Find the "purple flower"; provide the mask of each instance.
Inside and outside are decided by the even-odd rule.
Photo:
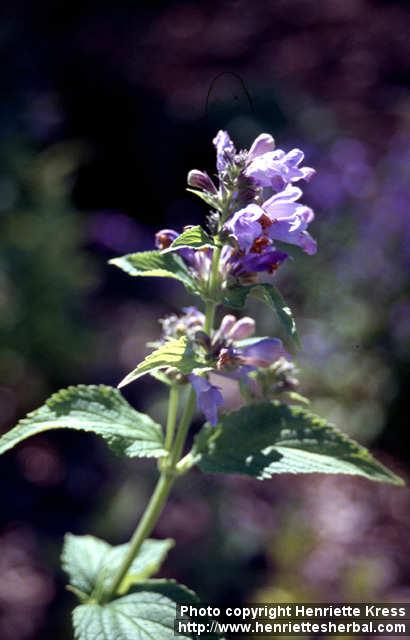
[[[218,419],[218,408],[224,404],[224,400],[219,388],[211,384],[206,377],[191,374],[189,378],[196,395],[198,408],[203,412],[206,418],[212,426],[216,426]]]
[[[255,330],[255,321],[251,318],[245,316],[235,322],[234,324],[227,333],[227,339],[233,341],[242,340],[248,338],[254,334]]]
[[[285,190],[274,195],[263,203],[263,209],[270,219],[271,224],[266,228],[266,232],[272,240],[278,240],[283,242],[300,246],[304,251],[310,255],[314,254],[317,250],[317,246],[315,241],[307,231],[308,224],[315,218],[312,209],[297,202],[303,192],[299,188],[288,185]]]
[[[233,159],[236,153],[234,145],[229,135],[226,131],[220,130],[217,134],[213,140],[213,143],[216,148],[217,156],[217,168],[219,173],[223,173],[227,166]]]
[[[264,257],[259,259],[252,257],[245,261],[248,265],[254,263],[259,265],[258,271],[264,271],[262,265],[268,260],[267,251],[274,248],[268,246],[267,238],[299,246],[308,254],[315,254],[317,247],[315,241],[307,231],[308,224],[314,219],[314,213],[310,208],[297,202],[303,193],[300,189],[289,184],[283,191],[275,194],[260,206],[255,204],[247,207],[235,213],[229,221],[225,224],[225,228],[234,236],[240,248],[246,252],[252,250],[256,241],[256,253]]]
[[[237,355],[240,355],[242,362],[246,365],[257,368],[262,367],[267,367],[273,363],[281,357],[290,358],[289,354],[286,352],[280,339],[274,338],[262,338],[262,339],[244,347],[236,348]]]
[[[225,225],[225,227],[236,240],[240,249],[246,252],[249,251],[256,239],[262,235],[262,227],[259,221],[259,219],[265,214],[262,208],[255,204],[251,204],[246,207],[237,211]]]
[[[194,170],[189,171],[187,178],[187,182],[189,186],[197,188],[215,194],[218,192],[213,182],[206,172],[194,169]]]
[[[233,271],[235,275],[239,276],[251,273],[258,273],[263,272],[272,273],[288,258],[288,254],[272,248],[260,253],[249,253],[242,257],[238,257]]]
[[[275,142],[272,136],[266,133],[262,133],[255,139],[250,148],[248,154],[248,160],[253,160],[258,157],[269,152],[272,152],[275,148]]]
[[[270,187],[276,190],[281,190],[288,184],[298,181],[302,179],[308,180],[316,173],[313,168],[299,166],[304,158],[304,153],[298,149],[293,149],[287,153],[280,149],[276,149],[255,156],[255,152],[252,154],[250,163],[245,170],[245,175],[252,178],[260,187]],[[251,148],[255,145],[260,136]],[[259,147],[263,148],[260,142]]]

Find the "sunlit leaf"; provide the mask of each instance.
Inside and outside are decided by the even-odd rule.
[[[340,432],[324,420],[300,407],[284,405],[276,402],[256,404],[222,416],[216,428],[205,426],[197,437],[193,453],[197,458],[199,466],[204,472],[216,473],[245,474],[260,479],[270,478],[277,473],[290,473],[294,474],[319,473],[359,475],[377,481],[395,484],[402,484],[402,480],[372,457],[367,450]]]
[[[174,240],[170,246],[161,253],[165,254],[183,248],[200,249],[206,247],[210,247],[214,246],[213,239],[205,231],[201,226],[195,226],[187,229]]]
[[[117,386],[122,387],[132,382],[142,376],[160,369],[172,367],[186,375],[197,369],[201,370],[206,365],[199,360],[186,336],[183,336],[178,339],[168,341],[150,354],[130,373]]]
[[[163,277],[175,279],[183,283],[189,292],[193,293],[197,292],[197,287],[195,281],[183,260],[177,255],[173,253],[166,253],[159,251],[149,251],[130,254],[109,260],[109,263],[120,268],[131,276],[152,277]]]
[[[60,429],[69,429],[92,432],[102,437],[116,453],[135,457],[159,457],[167,454],[163,446],[162,427],[146,415],[138,412],[130,406],[117,389],[103,385],[79,385],[64,389],[52,395],[42,407],[30,413],[12,429],[0,438],[0,454],[5,452],[19,443],[30,437],[49,430]]]
[[[97,594],[102,594],[109,587],[116,572],[119,568],[129,549],[129,544],[113,546],[102,540],[90,535],[80,536],[66,534],[62,555],[62,567],[69,577],[70,586],[91,598]],[[159,570],[169,551],[174,545],[174,541],[170,539],[159,540],[148,539],[143,542],[141,549],[132,563],[128,572],[118,591],[120,595],[128,591],[131,586],[148,578]]]

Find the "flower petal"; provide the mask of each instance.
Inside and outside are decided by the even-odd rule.
[[[248,154],[248,159],[252,160],[253,159],[266,153],[274,150],[275,146],[275,142],[272,136],[266,133],[262,133],[255,139],[250,148]]]
[[[198,408],[203,412],[206,418],[212,426],[216,426],[218,419],[218,407],[224,405],[224,400],[219,388],[211,384],[206,377],[190,374],[189,378],[196,395]]]

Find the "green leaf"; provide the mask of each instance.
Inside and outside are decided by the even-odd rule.
[[[213,240],[205,231],[202,227],[198,225],[187,229],[174,240],[170,246],[170,247],[162,251],[162,255],[182,248],[200,249],[206,247],[210,247],[214,246]]]
[[[141,591],[118,598],[104,605],[96,604],[85,604],[78,606],[74,609],[73,616],[74,631],[76,640],[175,640],[174,625],[176,614],[176,602],[160,593],[145,591]],[[191,636],[179,636],[183,640],[191,640]]]
[[[251,289],[250,295],[261,300],[275,311],[279,321],[289,337],[294,341],[296,345],[300,347],[300,341],[298,335],[294,318],[291,309],[286,303],[278,289],[272,285],[268,284],[262,284]]]
[[[194,194],[204,201],[207,204],[211,207],[216,209],[219,210],[220,206],[218,201],[218,197],[202,191],[190,188],[187,188],[187,191]]]
[[[197,437],[193,452],[196,456],[202,471],[213,473],[245,474],[261,479],[271,478],[275,473],[322,473],[360,475],[372,480],[395,484],[403,484],[402,480],[373,458],[366,449],[347,437],[324,420],[300,407],[284,405],[276,402],[248,406],[221,417],[215,430],[206,425]]]
[[[189,292],[193,293],[197,292],[197,287],[194,279],[185,263],[178,255],[171,253],[164,253],[160,251],[149,251],[130,254],[109,260],[109,263],[118,267],[127,273],[132,276],[139,276],[166,277],[175,279],[183,283]]]
[[[70,586],[74,592],[81,592],[85,597],[97,599],[111,584],[114,574],[118,570],[128,551],[129,544],[113,546],[104,541],[92,536],[77,536],[66,533],[62,555],[62,567],[69,577]],[[121,595],[129,590],[132,585],[144,581],[159,570],[169,551],[174,545],[174,541],[170,539],[158,540],[146,539],[141,547],[117,593]]]
[[[163,446],[163,438],[161,426],[153,421],[150,417],[134,410],[116,389],[103,385],[80,385],[68,387],[52,395],[42,407],[30,413],[11,430],[0,438],[0,453],[3,453],[29,437],[50,430],[64,428],[92,432],[104,438],[115,452],[133,457],[159,457],[168,454]]]
[[[181,336],[179,339],[169,340],[150,354],[130,373],[119,383],[118,387],[122,387],[132,382],[141,376],[159,369],[173,367],[177,369],[182,373],[186,375],[196,369],[200,370],[206,367],[204,363],[200,361],[194,352],[186,336]]]
[[[294,341],[297,346],[300,346],[300,341],[298,335],[294,318],[291,310],[276,287],[266,283],[252,285],[231,287],[224,292],[223,305],[237,309],[242,309],[246,302],[248,296],[250,295],[261,300],[274,310],[279,320],[287,335]]]
[[[185,605],[196,604],[200,602],[198,597],[194,591],[172,579],[153,579],[139,583],[133,586],[132,591],[133,593],[143,591],[153,591],[161,594],[169,598],[179,604]]]
[[[103,604],[104,594],[111,585],[113,577],[129,548],[128,544],[114,547],[103,541],[91,536],[77,536],[66,534],[62,557],[63,568],[70,578],[69,589],[79,597],[82,604],[76,607],[73,613],[75,636],[76,640],[130,640],[134,638],[141,640],[171,640],[174,636],[174,625],[177,604],[183,605],[198,604],[199,600],[194,592],[174,580],[154,579],[146,579],[158,570],[174,542],[170,540],[145,540],[126,577],[116,595],[110,602]],[[211,635],[209,640],[216,640],[217,635]],[[127,595],[122,595],[130,588],[131,592]]]

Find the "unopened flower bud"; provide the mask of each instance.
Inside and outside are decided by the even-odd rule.
[[[155,238],[155,244],[158,249],[163,250],[168,248],[176,238],[180,235],[177,231],[170,229],[163,229],[156,233]]]
[[[245,339],[253,335],[255,331],[255,322],[252,318],[248,317],[243,317],[233,325],[228,334],[228,338],[233,341]]]
[[[226,338],[228,334],[237,321],[237,319],[234,315],[230,314],[226,314],[223,318],[220,325],[218,333],[219,333],[221,337],[225,337]]]
[[[188,173],[187,181],[189,186],[196,188],[215,194],[218,192],[213,182],[206,172],[201,171],[194,169]]]

